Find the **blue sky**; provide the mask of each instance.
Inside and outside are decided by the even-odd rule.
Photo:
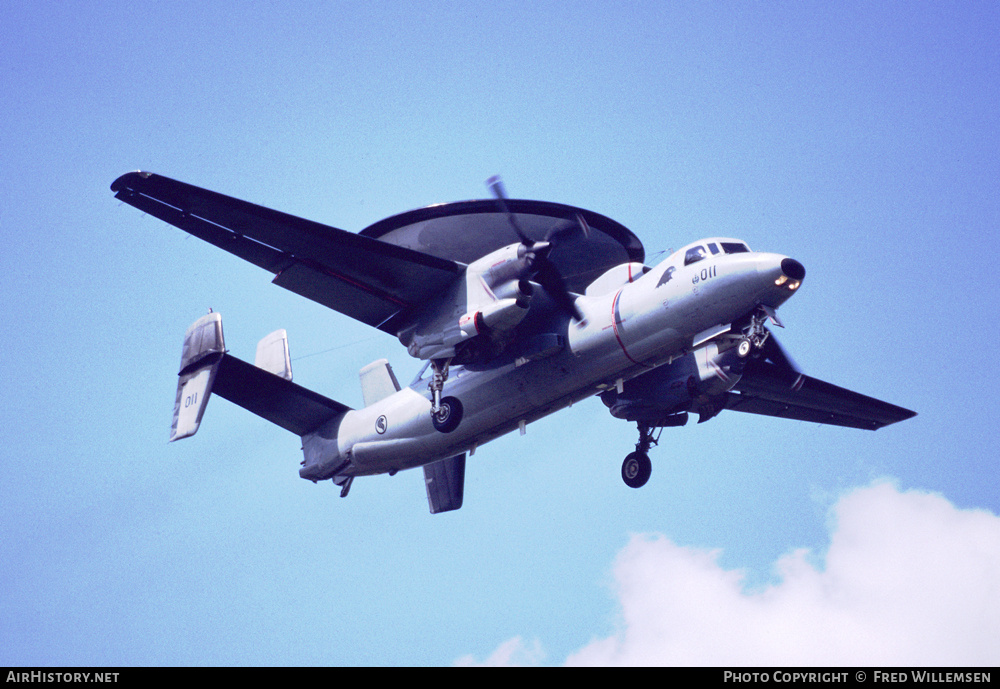
[[[1000,210],[1000,12],[992,2],[768,3],[113,3],[34,2],[4,6],[0,213],[5,422],[0,431],[0,665],[712,664],[997,664],[1000,563],[997,414],[989,389],[1000,374],[995,340],[1000,282],[993,255]],[[917,418],[875,433],[726,413],[706,424],[664,431],[648,486],[633,492],[619,480],[620,461],[635,443],[635,430],[592,399],[481,448],[470,462],[463,510],[431,516],[419,472],[359,480],[344,501],[331,486],[298,479],[299,439],[221,400],[212,401],[198,437],[167,444],[182,332],[210,307],[224,314],[228,348],[249,360],[260,337],[279,327],[288,329],[296,381],[353,407],[361,404],[357,371],[385,355],[405,382],[420,368],[394,339],[269,284],[268,274],[113,199],[110,181],[133,169],[145,169],[348,230],[430,203],[486,197],[485,178],[502,173],[510,195],[580,205],[618,220],[643,239],[650,262],[698,237],[725,234],[800,259],[809,273],[801,291],[782,308],[781,340],[808,374],[919,411]]]

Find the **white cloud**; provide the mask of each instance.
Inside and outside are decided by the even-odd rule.
[[[477,662],[472,655],[464,656],[455,661],[455,666],[478,667],[538,666],[545,657],[540,642],[536,639],[528,645],[519,635],[503,643],[483,662]]]
[[[845,494],[832,509],[830,546],[821,558],[804,549],[787,554],[775,564],[781,581],[761,591],[745,591],[741,572],[723,569],[718,563],[719,551],[679,546],[660,535],[635,536],[616,558],[614,576],[620,612],[619,628],[614,634],[591,642],[566,659],[569,665],[862,665],[997,665],[1000,655],[1000,518],[987,511],[958,509],[942,496],[918,491],[901,492],[891,483],[880,483]]]

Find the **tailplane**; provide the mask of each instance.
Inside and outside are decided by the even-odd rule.
[[[201,318],[189,327],[185,335],[170,440],[176,440],[194,435],[200,426],[209,398],[214,393],[300,436],[311,433],[330,421],[346,413],[350,408],[291,382],[292,377],[285,331],[277,331],[265,337],[258,346],[255,366],[227,354],[225,347],[221,314],[212,312]]]

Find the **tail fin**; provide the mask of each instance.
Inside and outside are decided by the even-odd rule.
[[[293,380],[286,330],[281,329],[275,331],[261,339],[258,344],[254,363],[257,367],[270,372],[289,381]]]
[[[170,442],[194,435],[199,428],[225,349],[221,318],[221,314],[209,313],[198,320],[187,329],[182,350],[181,365],[173,414]]]
[[[431,514],[461,509],[463,503],[466,460],[466,454],[459,455],[427,464],[423,466],[426,490]]]
[[[400,386],[387,359],[379,359],[361,369],[359,374],[365,407],[369,406],[400,390]]]
[[[283,332],[268,335],[258,349],[258,366],[251,365],[226,353],[220,313],[209,313],[190,326],[185,335],[170,441],[194,435],[198,429],[210,395],[214,393],[300,436],[313,432],[329,421],[346,413],[350,408],[291,382],[291,372],[287,354],[287,342]],[[269,353],[280,352],[276,357]]]

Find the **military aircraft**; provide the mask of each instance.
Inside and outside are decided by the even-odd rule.
[[[261,339],[253,366],[226,351],[220,313],[210,312],[191,325],[185,333],[170,440],[195,435],[212,392],[302,437],[301,477],[313,481],[332,480],[346,497],[355,477],[422,467],[431,513],[460,509],[463,501],[466,458],[487,442],[591,396],[598,395],[614,417],[638,424],[639,440],[623,462],[621,474],[626,485],[638,489],[651,477],[649,453],[664,427],[681,426],[696,412],[700,423],[729,410],[872,430],[915,416],[912,411],[803,375],[778,343],[766,323],[782,326],[776,310],[799,289],[806,274],[803,265],[789,256],[753,251],[739,239],[716,237],[698,240],[669,255],[654,268],[644,265],[644,246],[630,230],[601,214],[557,203],[509,199],[499,178],[487,180],[494,198],[429,206],[386,218],[355,234],[269,209],[148,172],[131,172],[112,182],[116,198],[273,273],[273,283],[397,337],[411,356],[426,362],[417,379],[403,389],[385,358],[374,362],[359,372],[365,408],[354,409],[293,383],[286,333],[281,329]]]

